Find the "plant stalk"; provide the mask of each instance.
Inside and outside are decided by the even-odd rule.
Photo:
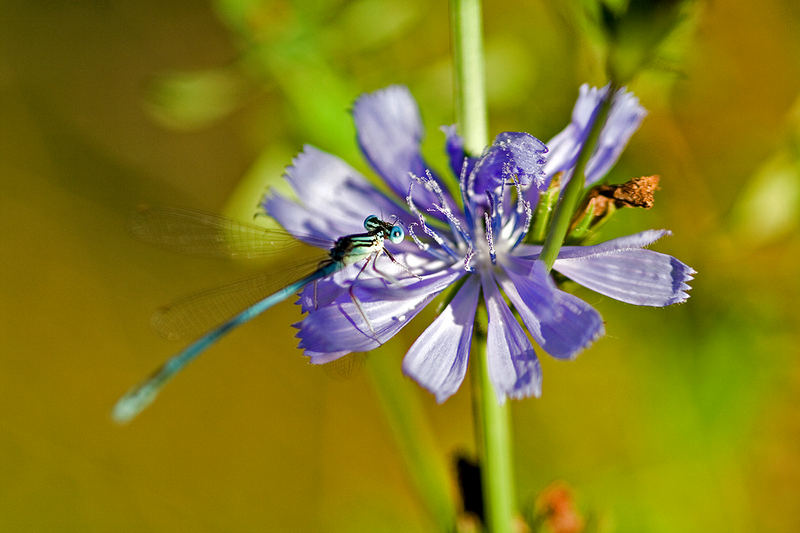
[[[489,377],[486,356],[486,336],[487,318],[484,310],[479,308],[476,325],[470,371],[473,385],[473,402],[478,452],[480,458],[485,530],[490,533],[510,533],[515,512],[512,459],[510,445],[510,420],[508,404],[499,404]],[[483,49],[481,0],[451,0],[451,6],[456,97],[456,120],[466,153],[472,156],[479,156],[487,145],[488,133]]]

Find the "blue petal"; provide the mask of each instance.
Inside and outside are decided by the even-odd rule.
[[[438,402],[443,402],[457,391],[463,381],[466,373],[471,340],[480,287],[477,277],[470,276],[444,311],[431,323],[410,348],[403,361],[403,371],[436,396]]]
[[[671,235],[670,230],[646,230],[638,233],[609,240],[596,245],[586,246],[564,246],[559,250],[558,259],[566,259],[583,258],[587,256],[593,256],[611,252],[617,252],[623,250],[639,249],[648,246],[663,237]],[[532,245],[529,249],[536,249]],[[540,251],[542,247],[538,247]]]
[[[311,312],[330,304],[350,288],[356,278],[359,285],[371,280],[378,280],[382,283],[389,277],[401,278],[409,276],[405,268],[409,268],[424,277],[426,271],[430,275],[431,256],[426,252],[420,250],[413,244],[409,242],[403,243],[411,252],[397,252],[398,245],[384,243],[386,247],[394,247],[393,253],[396,263],[391,261],[388,256],[380,255],[376,258],[377,264],[373,263],[362,270],[363,260],[348,266],[314,283],[307,284],[300,292],[300,296],[297,302],[301,307],[303,313]],[[369,281],[369,283],[378,283],[375,281]]]
[[[353,214],[373,213],[387,217],[391,215],[401,215],[405,208],[398,205],[370,184],[364,176],[337,156],[332,155],[310,145],[305,145],[303,151],[294,158],[291,165],[286,169],[285,176],[301,203],[310,207],[318,207],[321,203],[325,204],[324,213],[332,210],[344,218],[351,218]],[[356,217],[359,228],[363,221]],[[329,202],[333,198],[342,201]]]
[[[586,173],[587,185],[593,184],[602,179],[616,162],[633,134],[639,127],[647,113],[645,109],[639,105],[639,100],[631,93],[620,90],[613,105],[606,123],[602,131],[593,155],[588,163]]]
[[[324,278],[313,283],[308,284],[300,291],[300,295],[297,302],[301,307],[301,313],[307,313],[312,312],[331,303],[344,292],[347,291],[353,280],[361,268],[362,263],[360,262],[344,268]],[[365,278],[369,276],[369,272],[366,272]]]
[[[481,271],[481,281],[488,314],[487,353],[488,373],[499,402],[504,402],[506,397],[521,398],[533,395],[538,397],[541,393],[541,367],[530,342],[501,295],[491,274]]]
[[[514,257],[518,258],[536,260],[539,256],[543,247],[542,245],[519,244],[513,251]]]
[[[589,255],[594,255],[628,249],[636,249],[648,246],[664,236],[671,235],[669,230],[646,230],[638,233],[613,239],[596,245],[588,246],[564,246],[559,250],[558,259],[580,258]],[[521,244],[514,251],[515,258],[532,259],[537,259],[543,247],[539,245],[533,245]]]
[[[461,177],[462,173],[469,175],[472,171],[479,158],[475,157],[467,157],[463,145],[463,139],[457,133],[455,125],[441,127],[446,136],[446,151],[448,155],[449,163],[453,174],[457,179]],[[466,160],[466,168],[463,167]]]
[[[420,150],[420,143],[423,136],[423,127],[418,108],[415,101],[407,88],[402,86],[392,86],[361,96],[354,104],[353,113],[360,147],[370,164],[400,198],[407,196],[411,180],[410,173],[418,177],[424,176],[429,167],[423,159]],[[424,209],[435,203],[441,203],[436,194],[422,186],[413,188],[413,200]],[[455,205],[446,189],[442,189],[451,209]],[[434,211],[431,215],[443,220],[444,216]]]
[[[338,218],[320,218],[318,214],[278,193],[273,193],[263,198],[261,206],[267,214],[273,218],[287,231],[300,240],[304,240],[305,235],[312,238],[306,242],[313,245],[320,240],[329,240],[332,244],[335,239],[330,235],[345,235],[351,233],[352,225]]]
[[[594,152],[587,165],[586,178],[586,185],[594,183],[603,177],[618,159],[631,136],[638,128],[646,113],[633,94],[620,89],[601,134]],[[586,140],[590,123],[599,109],[601,103],[608,90],[608,86],[601,88],[591,88],[586,83],[580,87],[579,97],[573,110],[571,123],[563,130],[547,143],[551,153],[545,168],[546,175],[552,176],[561,171],[567,171],[575,165],[580,150]]]
[[[567,127],[550,140],[547,144],[550,149],[550,155],[544,171],[551,177],[559,172],[569,170],[575,163],[580,149],[588,134],[588,124],[595,114],[606,89],[590,88],[588,84],[583,84],[580,88],[578,99],[573,109],[571,122]]]
[[[376,278],[358,281],[354,287],[354,292],[366,317],[366,322],[351,298],[349,291],[343,291],[329,304],[309,313],[307,317],[295,326],[300,327],[297,336],[300,340],[299,347],[313,352],[324,353],[351,351],[367,351],[378,347],[387,341],[399,331],[441,291],[465,273],[462,269],[446,270],[417,279],[413,278],[401,280],[391,283],[384,279]]]
[[[514,176],[523,187],[532,185],[541,192],[547,188],[548,182],[543,171],[546,161],[545,155],[549,150],[542,142],[529,134],[522,132],[503,132],[497,136],[494,142],[487,150],[475,166],[474,173],[470,178],[471,190],[476,202],[481,202],[487,191],[493,192],[504,183],[511,184]]]
[[[536,342],[553,357],[564,359],[571,359],[604,333],[603,322],[599,313],[586,303],[574,296],[558,289],[541,261],[533,262],[517,259],[505,268],[506,276],[499,277],[499,282],[503,290],[517,310],[524,324]]]
[[[565,247],[554,264],[554,269],[590,289],[615,299],[632,304],[661,307],[685,301],[689,296],[686,291],[690,289],[688,283],[696,272],[690,267],[671,256],[638,247],[646,245],[667,232],[652,230],[587,247]]]
[[[333,241],[340,236],[363,232],[363,221],[368,215],[375,214],[385,219],[396,217],[407,225],[416,220],[401,207],[375,188],[358,172],[339,158],[307,145],[286,170],[286,177],[298,197],[299,204],[277,193],[267,194],[261,206],[288,231],[298,236],[311,235]]]

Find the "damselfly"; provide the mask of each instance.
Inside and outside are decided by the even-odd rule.
[[[371,262],[376,270],[375,261],[382,253],[397,264],[397,259],[384,247],[384,240],[397,244],[404,240],[405,230],[398,224],[387,222],[371,214],[363,221],[366,232],[339,237],[330,248],[328,254],[312,272],[255,302],[203,335],[183,350],[169,359],[146,379],[127,392],[115,405],[112,414],[114,420],[121,423],[127,422],[152,403],[160,390],[173,376],[231,330],[245,323],[304,288],[304,287],[359,261],[366,260],[354,279],[354,283]],[[143,239],[183,251],[216,255],[247,255],[273,246],[276,234],[263,229],[214,215],[188,210],[160,207],[143,210],[138,215],[139,222],[133,231]],[[355,295],[352,282],[349,289],[350,296],[371,332],[372,328]]]

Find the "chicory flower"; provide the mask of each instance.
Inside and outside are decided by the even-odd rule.
[[[394,218],[406,228],[410,238],[400,244],[386,244],[402,269],[384,257],[377,257],[371,269],[356,263],[302,291],[299,302],[307,316],[297,324],[299,345],[314,364],[326,363],[352,352],[368,351],[382,345],[411,321],[427,304],[448,287],[456,289],[451,301],[411,346],[404,359],[403,370],[442,402],[457,391],[467,371],[475,314],[481,298],[488,313],[487,350],[489,376],[499,401],[541,394],[541,369],[534,348],[503,296],[507,296],[533,340],[554,358],[571,359],[603,333],[603,322],[596,310],[580,299],[558,288],[538,255],[542,246],[525,243],[535,204],[556,172],[569,171],[586,136],[586,125],[598,106],[604,90],[583,87],[570,124],[547,145],[525,132],[502,132],[479,158],[466,157],[454,128],[445,128],[447,150],[455,179],[452,194],[421,156],[422,123],[416,103],[406,87],[394,86],[358,98],[353,111],[360,146],[368,162],[383,180],[390,193],[381,192],[341,159],[306,145],[285,174],[297,197],[296,201],[275,193],[266,196],[261,207],[300,240],[305,235],[322,239],[361,231],[360,223],[371,213]],[[670,232],[651,230],[590,246],[564,246],[552,268],[576,282],[609,297],[637,305],[664,306],[686,300],[693,270],[675,258],[644,248]],[[596,182],[612,166],[645,113],[632,95],[624,93],[618,96],[587,169],[587,183]]]

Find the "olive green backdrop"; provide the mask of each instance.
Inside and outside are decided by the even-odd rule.
[[[113,425],[108,415],[116,397],[181,346],[162,340],[148,327],[151,310],[171,299],[253,273],[244,265],[173,255],[130,239],[125,228],[130,208],[144,202],[240,213],[252,206],[306,141],[342,156],[363,171],[347,107],[360,93],[398,82],[409,86],[419,101],[428,132],[424,151],[443,169],[442,136],[437,127],[453,122],[447,5],[442,3],[366,0],[350,3],[322,0],[315,2],[5,2],[0,14],[0,531],[430,531],[434,524],[417,498],[368,375],[374,357],[390,358],[400,374],[401,356],[432,314],[423,314],[390,343],[346,376],[307,365],[292,336],[298,308],[285,302],[225,339],[175,381],[143,416],[124,428]],[[610,176],[614,182],[654,172],[663,176],[655,210],[619,213],[606,236],[665,226],[675,233],[654,247],[675,255],[699,270],[689,303],[668,309],[634,308],[583,290],[576,292],[604,313],[607,335],[572,363],[543,358],[544,397],[513,403],[518,499],[526,507],[553,480],[571,485],[582,513],[597,517],[603,532],[788,532],[800,530],[800,366],[798,362],[798,219],[800,107],[800,8],[792,0],[702,3],[668,46],[657,70],[646,73],[631,86],[651,113]],[[571,4],[488,2],[484,5],[491,132],[522,129],[546,140],[566,124],[580,82],[604,83],[591,40],[585,37]],[[442,406],[416,388],[443,457],[473,450],[469,390],[467,386]],[[261,267],[281,269],[282,258]]]

